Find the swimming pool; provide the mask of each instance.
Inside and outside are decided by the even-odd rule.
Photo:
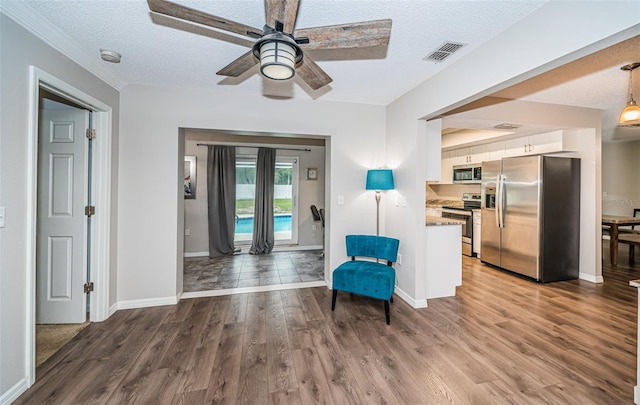
[[[291,214],[275,215],[274,218],[274,231],[279,232],[292,231],[292,219]],[[251,234],[253,231],[253,225],[254,217],[243,217],[245,218],[240,218],[236,221],[235,230],[235,234]]]

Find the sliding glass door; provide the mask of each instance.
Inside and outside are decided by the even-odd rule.
[[[298,220],[298,209],[297,205],[298,197],[298,158],[294,157],[278,156],[276,162],[274,200],[274,220],[275,244],[297,244],[298,240],[297,228]],[[244,155],[236,157],[236,224],[234,241],[236,245],[247,245],[251,244],[253,228],[255,193],[256,161],[256,155]]]

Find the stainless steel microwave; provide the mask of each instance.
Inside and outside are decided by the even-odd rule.
[[[481,183],[481,171],[482,169],[481,164],[468,164],[464,165],[457,165],[453,166],[453,183]]]

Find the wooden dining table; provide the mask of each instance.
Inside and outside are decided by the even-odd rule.
[[[618,244],[619,226],[640,225],[640,217],[610,215],[609,215],[602,215],[602,225],[606,225],[610,227],[610,258],[612,266],[617,266],[618,256]]]

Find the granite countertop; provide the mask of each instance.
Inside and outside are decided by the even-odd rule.
[[[430,216],[426,216],[426,226],[432,226],[455,225],[461,225],[466,223],[467,222],[463,220],[459,220],[451,218],[446,218]]]
[[[450,207],[458,207],[463,208],[464,204],[462,200],[455,200],[433,199],[427,199],[426,202],[426,207],[441,207],[445,206]]]

